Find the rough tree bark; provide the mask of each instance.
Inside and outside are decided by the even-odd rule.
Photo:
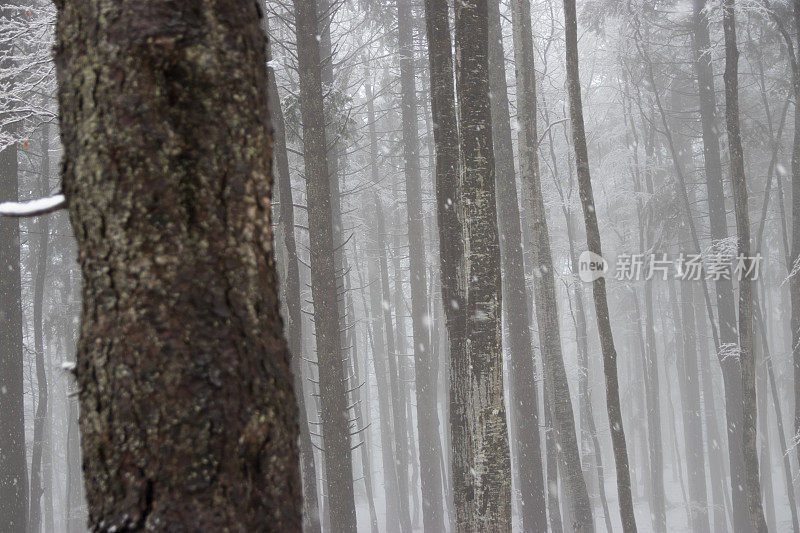
[[[264,41],[256,2],[217,0],[201,4],[80,0],[57,3],[56,53],[64,160],[61,179],[78,245],[83,281],[83,308],[76,372],[80,391],[82,443],[91,529],[100,531],[175,530],[300,530],[301,510],[296,415],[289,356],[282,333],[270,227],[271,148]]]
[[[411,307],[418,435],[423,524],[425,531],[440,531],[444,530],[439,427],[436,382],[436,368],[432,361],[428,327],[426,257],[424,235],[420,168],[419,163],[419,140],[413,45],[411,1],[407,0],[397,0],[399,61],[400,72],[402,133],[407,214],[411,296]]]
[[[453,62],[447,0],[425,0],[425,12],[431,91],[431,109],[435,150],[436,212],[438,229],[440,282],[447,334],[448,368],[443,372],[452,379],[453,373],[464,359],[466,318],[465,313],[466,309],[460,284],[459,261],[464,252],[461,231],[461,185],[459,171],[459,144],[455,102]],[[463,469],[465,465],[456,463],[452,443],[464,441],[464,419],[461,407],[466,399],[463,388],[450,387],[449,397],[450,456],[452,495],[465,493],[468,472]],[[455,517],[451,515],[451,522],[455,524]]]
[[[514,160],[500,11],[499,2],[490,2],[489,7],[489,78],[491,94],[492,127],[495,162],[498,219],[500,228],[500,245],[503,273],[503,301],[507,328],[509,375],[508,387],[510,438],[516,445],[512,460],[519,481],[520,508],[523,531],[543,531],[546,527],[542,459],[539,426],[539,414],[529,313],[528,295],[523,258],[520,219]]]
[[[0,531],[24,531],[27,527],[29,506],[28,502],[29,490],[25,440],[23,385],[23,352],[19,231],[19,220],[14,218],[0,219],[0,309],[4,310],[0,316],[0,427],[4,428],[0,433]],[[0,201],[18,201],[18,149],[15,143],[0,151]],[[0,51],[2,58],[1,68],[13,67],[5,43]],[[0,2],[0,15],[11,18],[12,1]],[[13,130],[7,133],[14,134],[15,125],[4,126]]]
[[[296,0],[294,4],[300,80],[300,93],[310,242],[311,278],[321,403],[321,423],[324,445],[326,483],[330,525],[333,530],[344,532],[356,531],[356,523],[346,389],[347,374],[341,344],[339,307],[337,291],[333,219],[327,150],[317,7],[316,0]]]
[[[464,404],[455,407],[459,412],[455,422],[464,424],[460,439],[453,441],[454,476],[468,476],[455,482],[456,525],[459,530],[478,530],[490,528],[498,532],[511,529],[511,476],[507,427],[503,391],[501,307],[502,303],[500,257],[495,191],[495,180],[488,70],[488,17],[487,0],[466,0],[455,4],[455,50],[458,59],[456,73],[463,159],[462,196],[464,253],[460,266],[466,306],[465,350],[460,360],[454,362],[451,383],[455,398],[464,398]]]
[[[303,383],[302,317],[299,267],[295,234],[294,204],[287,150],[285,122],[274,70],[269,66],[268,73],[270,96],[269,103],[273,127],[275,170],[280,201],[279,210],[279,221],[283,229],[284,243],[286,250],[286,278],[283,282],[283,300],[286,306],[286,335],[291,361],[298,412],[300,464],[303,489],[303,527],[305,532],[314,533],[321,531],[317,486],[317,479],[312,445],[308,422]],[[267,59],[270,60],[270,48],[268,44],[267,49]]]
[[[627,451],[619,395],[616,354],[611,327],[604,278],[600,277],[592,284],[606,380],[606,393],[608,414],[617,473],[617,484],[621,518],[623,529],[626,533],[636,531],[636,525],[632,502],[630,476]],[[592,188],[583,116],[578,57],[577,20],[575,0],[564,0],[566,45],[566,57],[567,79],[571,121],[579,187],[586,229],[588,251],[602,257],[602,249]]]
[[[739,357],[741,364],[742,407],[743,411],[742,443],[747,497],[751,527],[760,533],[767,531],[762,503],[759,474],[757,436],[757,399],[756,394],[753,313],[753,279],[749,268],[752,264],[751,258],[750,225],[747,188],[739,120],[738,64],[739,54],[736,38],[735,0],[723,0],[723,23],[725,46],[725,68],[724,72],[726,123],[730,156],[731,176],[738,241],[738,256],[744,267],[739,280]]]

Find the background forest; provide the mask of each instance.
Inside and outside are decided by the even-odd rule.
[[[272,224],[283,321],[297,399],[305,531],[462,531],[513,526],[514,531],[751,531],[799,531],[800,439],[800,141],[800,2],[777,0],[708,1],[510,0],[475,2],[424,0],[267,0],[263,4],[273,148]],[[82,291],[73,229],[66,211],[45,217],[0,219],[0,531],[84,532],[88,514],[81,461],[75,365]],[[49,1],[0,2],[0,200],[28,200],[59,192],[60,135],[54,48],[56,9]],[[590,284],[578,275],[587,250],[603,255],[610,270]]]

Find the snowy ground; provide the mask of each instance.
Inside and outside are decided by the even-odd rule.
[[[674,479],[672,473],[667,469],[664,478],[667,501],[667,530],[671,533],[690,533],[691,530],[687,522],[687,514],[684,506],[682,493],[679,481]],[[777,491],[783,487],[776,482],[776,515],[777,533],[792,531],[791,516],[785,497],[781,498]],[[618,509],[615,477],[606,481],[606,492],[611,513],[611,521],[615,532],[622,531]],[[359,531],[370,531],[370,523],[369,508],[362,487],[357,494],[357,518]],[[645,533],[653,531],[649,515],[649,506],[645,500],[634,500],[638,531]],[[373,482],[375,486],[375,505],[379,530],[384,532],[386,525],[384,517],[384,500],[380,474],[376,473]],[[598,506],[594,509],[596,529],[599,533],[604,531],[604,519],[602,515],[602,508]],[[519,521],[515,516],[514,531],[521,531]],[[415,525],[415,531],[422,531],[421,518]]]

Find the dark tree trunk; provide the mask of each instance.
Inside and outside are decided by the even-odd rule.
[[[91,530],[299,530],[301,526],[301,487],[298,465],[296,413],[289,356],[282,334],[270,221],[272,139],[269,124],[266,61],[257,3],[219,0],[201,5],[150,2],[124,3],[83,0],[58,3],[56,62],[58,66],[62,140],[64,145],[63,185],[78,246],[83,278],[83,310],[76,371],[80,391],[82,440]]]
[[[731,176],[738,241],[738,255],[745,268],[739,280],[739,358],[741,362],[741,382],[743,406],[743,451],[747,497],[751,527],[760,533],[767,530],[761,498],[757,444],[757,403],[755,379],[754,337],[753,318],[753,280],[748,268],[751,264],[750,224],[743,152],[739,121],[738,65],[739,53],[736,41],[736,27],[734,9],[734,0],[724,0],[723,19],[726,57],[724,74],[726,122],[730,155]]]
[[[466,298],[466,330],[464,354],[453,365],[451,380],[454,398],[465,401],[454,408],[460,412],[455,418],[457,424],[465,424],[459,439],[453,441],[454,475],[466,476],[454,483],[457,529],[471,530],[492,529],[498,531],[511,530],[511,475],[507,426],[503,392],[502,336],[501,309],[502,303],[500,257],[495,190],[495,177],[488,70],[488,19],[487,0],[467,0],[455,4],[455,50],[459,61],[456,72],[463,158],[462,195],[464,253],[460,267]]]
[[[618,494],[623,529],[626,533],[636,531],[636,525],[632,502],[627,450],[620,405],[617,369],[617,356],[611,328],[604,277],[600,277],[593,282],[593,293],[604,364],[608,415],[616,465]],[[578,181],[585,222],[588,250],[602,257],[602,249],[591,181],[583,116],[578,57],[576,0],[564,0],[566,44],[566,59],[568,92]]]
[[[436,382],[436,368],[432,361],[428,328],[426,257],[424,235],[420,168],[419,163],[417,103],[415,81],[411,6],[409,0],[397,0],[399,61],[400,65],[401,107],[403,139],[403,150],[407,212],[414,364],[416,391],[417,428],[419,447],[419,459],[422,496],[423,526],[426,531],[440,531],[444,530],[439,427]]]
[[[339,305],[337,295],[335,241],[327,149],[320,49],[317,4],[316,0],[296,0],[294,4],[300,80],[300,91],[310,243],[311,279],[321,404],[321,425],[324,442],[326,482],[330,527],[336,531],[347,532],[356,531],[356,522],[346,390],[347,375],[341,343]]]
[[[587,323],[583,285],[579,277],[579,269],[578,258],[575,247],[576,242],[572,209],[567,205],[568,200],[562,196],[562,210],[564,214],[569,247],[570,261],[573,278],[573,291],[575,303],[574,319],[576,332],[576,341],[578,352],[578,360],[580,368],[579,387],[581,426],[584,469],[592,468],[596,471],[597,479],[597,488],[603,512],[606,529],[609,533],[613,531],[605,487],[605,474],[602,456],[602,452],[597,434],[591,395],[589,387],[589,353]],[[568,158],[568,176],[570,187],[572,188],[573,172],[572,159]],[[556,157],[552,141],[550,147],[551,159],[554,163],[555,168]],[[569,136],[568,131],[565,127],[564,134],[569,144]]]
[[[453,61],[448,11],[448,3],[444,0],[425,0],[425,11],[431,91],[431,109],[435,150],[436,211],[438,231],[440,280],[443,307],[446,324],[448,353],[446,357],[448,365],[444,372],[451,380],[454,373],[464,359],[466,316],[462,289],[459,285],[459,263],[464,251],[461,230],[462,213],[461,200],[461,185],[459,171],[459,144],[455,102]],[[468,472],[463,469],[465,465],[456,463],[453,443],[464,441],[464,414],[460,407],[466,399],[464,388],[449,387],[449,438],[452,497],[465,492]],[[455,523],[456,517],[451,515],[451,523]]]
[[[711,240],[717,242],[728,237],[725,197],[722,180],[722,171],[716,115],[716,100],[713,70],[709,50],[710,42],[705,0],[694,0],[694,60],[698,83],[706,181]],[[741,372],[739,360],[729,356],[721,361],[724,382],[730,470],[730,484],[733,502],[733,526],[736,531],[746,531],[750,528],[746,510],[747,506],[742,449],[742,415]],[[715,281],[716,289],[719,331],[719,340],[724,346],[737,344],[736,313],[732,282],[723,278]]]
[[[283,229],[284,245],[286,249],[286,279],[282,280],[283,288],[283,301],[286,306],[286,335],[291,361],[298,412],[300,464],[303,489],[303,529],[309,533],[320,532],[320,517],[318,500],[316,471],[306,409],[303,383],[302,318],[299,267],[295,234],[294,204],[287,150],[285,122],[276,80],[273,68],[268,68],[270,97],[269,102],[273,128],[275,171],[280,200],[279,211],[279,221]],[[267,47],[267,59],[271,58]]]
[[[497,204],[503,274],[503,302],[508,333],[509,371],[508,396],[511,409],[509,415],[511,441],[516,444],[512,460],[519,481],[520,507],[523,529],[527,531],[543,531],[546,526],[542,461],[532,339],[531,335],[527,287],[523,260],[519,209],[513,151],[499,3],[492,1],[489,5],[489,79],[492,96],[491,105],[493,141],[495,157]],[[524,66],[530,69],[531,76],[526,76],[526,81],[532,82],[533,64]],[[535,114],[535,96],[533,96],[533,111]],[[527,161],[521,158],[522,166]],[[526,91],[534,88],[525,86]]]
[[[0,222],[0,308],[3,312],[0,316],[0,405],[0,472],[0,531],[26,531],[29,508],[29,491],[25,436],[23,388],[23,351],[20,264],[19,222],[17,218],[2,218]],[[18,176],[17,145],[14,143],[0,151],[0,201],[18,201]],[[0,46],[0,68],[13,68],[12,59],[7,59],[11,42],[5,39]],[[0,2],[0,16],[11,18],[12,1]],[[16,126],[10,124],[5,132],[13,137],[16,132]]]

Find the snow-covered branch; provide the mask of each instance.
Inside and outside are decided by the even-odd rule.
[[[29,217],[47,214],[63,208],[65,201],[65,196],[62,194],[57,194],[52,196],[36,199],[24,202],[6,202],[0,203],[0,215],[10,217]]]

